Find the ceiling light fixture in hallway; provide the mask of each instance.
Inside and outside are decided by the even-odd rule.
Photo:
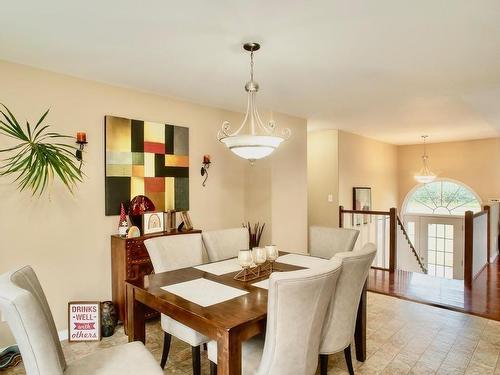
[[[423,142],[423,152],[422,159],[423,165],[418,174],[417,173],[414,177],[417,182],[425,184],[429,183],[435,180],[437,176],[433,173],[432,173],[427,164],[429,158],[426,152],[426,140],[428,137],[428,135],[424,135],[422,136]]]

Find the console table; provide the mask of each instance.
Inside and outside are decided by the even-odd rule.
[[[201,233],[201,230],[181,231],[176,230],[172,232],[163,232],[141,236],[134,238],[125,238],[115,235],[111,235],[111,255],[112,277],[112,299],[118,314],[118,319],[124,322],[124,327],[127,327],[127,312],[125,280],[142,281],[145,275],[154,273],[152,264],[147,251],[144,245],[145,240],[161,236],[179,235],[195,233]],[[146,316],[148,318],[155,317],[159,315],[155,310],[148,310]]]

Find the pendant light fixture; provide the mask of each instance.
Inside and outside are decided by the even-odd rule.
[[[254,64],[253,58],[254,52],[259,50],[261,46],[257,43],[252,42],[243,44],[244,50],[250,52],[250,80],[245,85],[245,89],[248,94],[246,114],[240,127],[231,133],[231,126],[228,121],[224,121],[221,128],[218,133],[218,140],[226,145],[227,148],[240,157],[249,160],[252,164],[256,160],[266,157],[272,153],[282,142],[290,137],[291,133],[290,128],[285,128],[277,135],[276,123],[271,119],[266,125],[262,122],[256,106],[256,95],[259,89],[258,83],[254,81],[254,74],[253,70]]]
[[[429,158],[426,152],[426,140],[429,136],[425,135],[423,137],[422,135],[423,143],[423,152],[422,159],[423,165],[418,174],[417,173],[414,177],[417,182],[425,184],[429,183],[435,180],[437,176],[433,173],[432,173],[428,167],[427,163]]]

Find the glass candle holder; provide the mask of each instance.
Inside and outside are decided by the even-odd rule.
[[[238,260],[241,267],[243,268],[247,268],[252,266],[253,262],[253,258],[252,251],[249,249],[242,249],[244,250],[239,250],[238,256]]]
[[[253,252],[254,261],[256,265],[260,265],[266,262],[267,259],[266,250],[265,248],[254,247]]]
[[[276,245],[269,245],[265,247],[267,256],[267,258],[270,262],[274,262],[278,257],[279,256],[279,252]]]

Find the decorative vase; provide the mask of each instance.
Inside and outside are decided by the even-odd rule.
[[[113,335],[118,321],[117,317],[117,313],[114,305],[112,301],[106,301],[101,303],[101,329],[102,337],[109,337]]]
[[[146,212],[155,211],[156,209],[154,203],[147,197],[142,195],[138,195],[131,200],[129,207],[129,217],[131,222],[137,227],[142,228],[142,215]]]

